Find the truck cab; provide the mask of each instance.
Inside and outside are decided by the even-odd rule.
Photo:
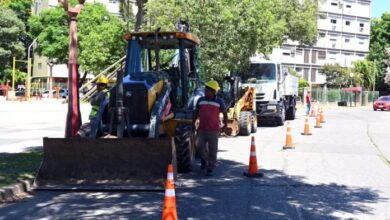
[[[256,88],[256,94],[255,98],[256,104],[256,112],[260,122],[265,121],[274,121],[278,125],[283,125],[285,120],[288,119],[292,120],[295,118],[296,104],[296,98],[298,94],[298,79],[290,74],[287,68],[283,67],[283,65],[279,63],[270,61],[252,61],[248,70],[241,74],[243,84]]]

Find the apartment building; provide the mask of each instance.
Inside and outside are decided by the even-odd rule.
[[[32,73],[32,77],[33,87],[38,87],[42,89],[49,89],[50,71],[50,60],[46,57],[38,56],[38,54],[34,54],[33,59]],[[58,65],[52,65],[52,72],[53,86],[59,86],[65,88],[67,87],[68,72],[68,68],[66,64],[62,64]],[[38,15],[44,10],[56,7],[59,4],[57,0],[34,0],[33,3],[33,7],[32,12],[37,15]],[[109,12],[114,15],[120,17],[119,8],[119,0],[87,0],[86,3],[99,3],[104,4]],[[87,77],[88,79],[93,77],[92,75]]]
[[[311,47],[304,47],[295,42],[288,40],[279,48],[273,50],[272,58],[280,60],[286,66],[293,68],[298,74],[302,75],[305,79],[314,84],[321,84],[325,82],[325,77],[318,72],[324,64],[333,64],[337,63],[344,67],[352,67],[354,61],[364,59],[367,55],[369,50],[370,32],[371,4],[371,0],[324,0],[319,2],[319,14],[317,19],[318,25],[318,30],[319,34],[317,43]]]

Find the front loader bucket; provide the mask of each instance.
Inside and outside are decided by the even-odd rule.
[[[44,138],[43,142],[44,154],[44,158],[36,178],[35,183],[40,190],[163,190],[167,171],[167,166],[170,162],[175,166],[175,152],[172,138],[149,139],[145,138],[98,139],[76,138]]]

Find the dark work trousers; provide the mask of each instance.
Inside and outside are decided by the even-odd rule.
[[[220,133],[219,131],[205,131],[199,130],[197,134],[197,142],[199,149],[200,156],[202,160],[206,161],[207,167],[208,170],[212,170],[215,166],[217,158],[218,145],[218,141]]]

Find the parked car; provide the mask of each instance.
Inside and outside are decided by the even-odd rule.
[[[26,96],[25,95],[25,90],[23,89],[17,89],[15,92],[15,96],[20,97]]]
[[[64,98],[66,98],[68,94],[68,90],[66,89],[60,89],[59,92],[59,97]],[[43,92],[42,95],[43,98],[49,98],[49,90],[47,90]],[[52,97],[55,98],[56,98],[56,90],[52,90],[52,95],[53,93]]]
[[[379,97],[377,101],[374,102],[373,107],[374,111],[378,110],[378,109],[383,111],[386,110],[390,110],[390,96],[383,96]]]

